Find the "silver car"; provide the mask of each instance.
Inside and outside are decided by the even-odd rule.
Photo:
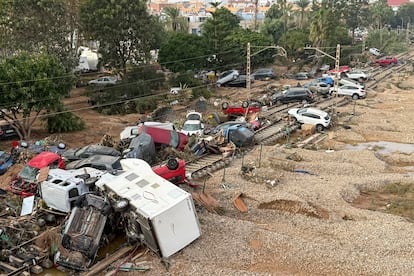
[[[115,85],[117,83],[118,79],[116,77],[110,76],[104,76],[106,77],[101,77],[97,79],[92,80],[88,82],[89,85],[104,86],[111,85]]]

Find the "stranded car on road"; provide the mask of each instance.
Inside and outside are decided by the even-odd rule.
[[[101,77],[97,79],[89,81],[88,84],[91,85],[101,86],[114,85],[117,83],[118,79],[115,77],[108,76],[106,77]]]
[[[253,102],[249,103],[248,101],[243,101],[241,106],[231,106],[226,102],[222,103],[222,109],[223,113],[227,115],[229,117],[233,117],[244,116],[247,114],[256,113],[260,112],[261,108],[261,104],[257,102]]]
[[[277,93],[273,94],[271,100],[273,105],[274,104],[280,103],[301,102],[313,102],[314,98],[313,94],[309,89],[300,87],[293,87],[295,88],[290,88],[286,90],[281,93]]]
[[[398,64],[398,60],[394,57],[388,56],[384,56],[386,57],[383,57],[375,61],[375,64],[377,64],[381,66],[387,66],[393,64]]]
[[[288,111],[288,113],[291,117],[295,121],[302,124],[308,124],[315,125],[318,132],[322,131],[330,125],[331,118],[330,118],[329,114],[324,111],[314,108],[293,108]]]

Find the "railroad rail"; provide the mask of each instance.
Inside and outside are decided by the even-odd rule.
[[[300,128],[298,124],[292,125],[287,121],[288,115],[286,111],[291,108],[296,108],[304,105],[296,103],[295,104],[287,104],[268,107],[262,112],[261,117],[269,121],[268,125],[256,131],[255,134],[256,145],[251,148],[246,148],[241,151],[243,155],[258,145],[269,145],[285,137]],[[233,158],[240,156],[240,154],[225,158],[220,155],[214,155],[208,154],[197,159],[187,164],[187,174],[189,178],[195,179],[203,177],[230,164]],[[366,89],[370,89],[375,88],[378,83],[391,75],[402,71],[408,64],[404,62],[397,65],[386,67],[374,67],[369,73],[371,78],[365,83]],[[314,105],[319,108],[326,111],[330,111],[334,108],[348,104],[351,100],[347,97],[338,97],[334,96],[329,98],[318,98]],[[319,141],[323,139],[322,134],[316,134],[308,139],[310,140],[298,146],[302,147],[309,143]],[[414,57],[414,53],[406,53],[397,57],[407,60],[412,60]]]

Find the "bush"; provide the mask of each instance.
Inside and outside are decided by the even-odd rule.
[[[66,112],[64,113],[60,113],[46,118],[47,129],[49,133],[56,133],[67,132],[83,130],[85,126],[85,125],[81,118],[77,116],[70,112]]]

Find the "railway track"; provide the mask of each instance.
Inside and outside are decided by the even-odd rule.
[[[269,145],[285,137],[291,133],[299,129],[299,125],[290,125],[287,119],[288,116],[286,111],[290,109],[302,106],[302,104],[288,104],[286,105],[272,106],[263,111],[261,115],[264,119],[269,120],[270,124],[262,128],[255,132],[256,145]],[[233,158],[240,155],[224,158],[219,155],[205,155],[187,164],[187,174],[189,178],[195,179],[203,177],[230,164]],[[381,67],[374,67],[369,73],[371,77],[365,84],[367,89],[374,89],[378,83],[393,74],[400,72],[406,68],[407,63],[403,63],[385,68]],[[317,100],[314,106],[326,111],[330,111],[334,108],[348,104],[351,100],[345,97],[334,97],[336,96],[325,99],[323,98]],[[308,139],[310,140],[297,146],[303,147],[307,144],[319,141],[323,139],[322,134],[316,134]],[[414,59],[414,51],[397,57],[402,58],[406,60],[410,60]],[[241,152],[242,155],[256,147],[254,145],[252,148],[244,149]]]

